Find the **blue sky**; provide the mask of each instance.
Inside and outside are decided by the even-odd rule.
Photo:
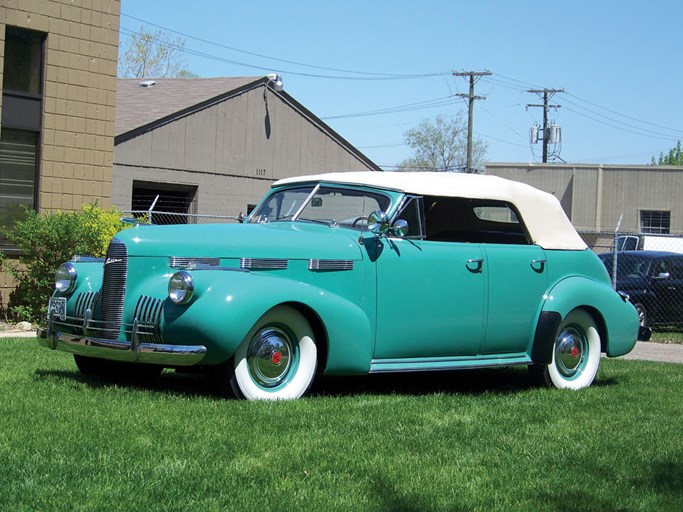
[[[562,130],[561,159],[570,163],[647,164],[652,156],[669,150],[683,135],[683,2],[672,0],[477,1],[471,0],[352,0],[236,1],[122,0],[121,39],[143,26],[150,31],[160,27],[185,36],[187,68],[203,77],[230,76],[262,76],[276,70],[282,74],[285,90],[378,164],[388,169],[412,155],[403,142],[403,133],[424,119],[462,114],[466,116],[466,103],[454,94],[468,92],[467,79],[450,75],[453,70],[491,71],[493,75],[479,79],[474,92],[487,98],[474,103],[474,134],[488,143],[487,160],[498,162],[541,162],[542,145],[529,145],[529,128],[542,120],[542,108],[525,108],[541,100],[527,89],[565,89],[550,102],[562,106],[549,116]]]

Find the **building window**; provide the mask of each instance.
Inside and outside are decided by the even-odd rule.
[[[652,211],[642,210],[640,213],[640,232],[644,234],[670,234],[670,211]]]
[[[197,186],[192,186],[134,181],[132,193],[132,210],[134,215],[141,216],[146,212],[150,215],[152,224],[183,224],[196,222],[196,218],[192,216],[196,211],[196,198]]]
[[[44,37],[43,33],[8,26],[6,28],[5,57],[3,73],[3,90],[23,93],[34,96],[42,96],[42,88],[43,46]]]
[[[23,213],[22,207],[36,208],[38,195],[39,155],[42,107],[44,52],[45,34],[38,32],[7,26],[5,32],[5,48],[2,83],[2,117],[0,121],[0,225],[9,230]],[[3,232],[0,236],[0,249],[10,252],[14,249],[9,243]]]

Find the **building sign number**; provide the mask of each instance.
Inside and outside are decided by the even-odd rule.
[[[266,176],[266,169],[261,168],[257,168],[256,171],[256,176]]]

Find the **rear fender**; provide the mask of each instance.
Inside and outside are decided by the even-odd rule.
[[[549,364],[555,335],[561,322],[573,309],[580,308],[590,313],[596,321],[602,340],[602,350],[611,358],[629,353],[635,345],[638,335],[639,323],[637,314],[631,303],[627,302],[607,284],[586,277],[572,276],[559,282],[547,293],[537,327],[532,352],[532,360],[536,363]]]

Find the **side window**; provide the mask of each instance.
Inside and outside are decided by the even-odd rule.
[[[424,238],[424,217],[422,197],[413,196],[415,197],[409,197],[396,216],[395,219],[404,219],[408,224],[408,235],[403,238],[416,239],[420,239]]]
[[[439,197],[425,197],[425,219],[427,240],[453,242],[530,245],[526,231],[514,207],[506,202],[463,198]]]

